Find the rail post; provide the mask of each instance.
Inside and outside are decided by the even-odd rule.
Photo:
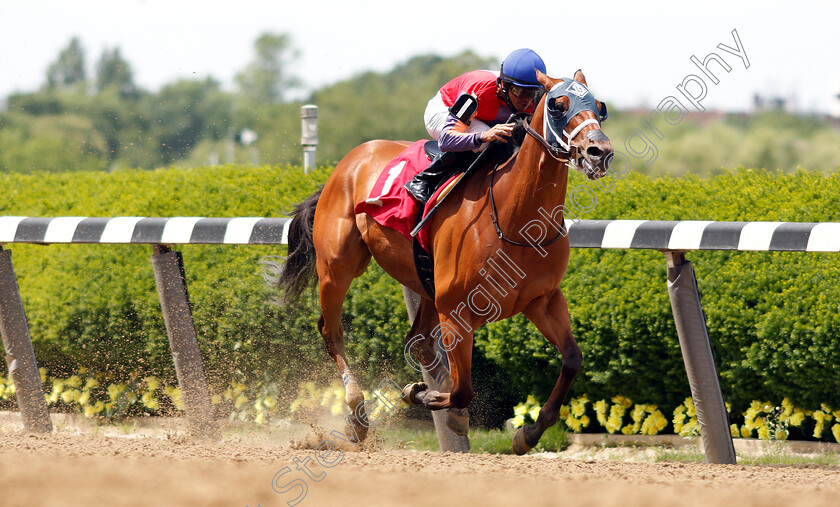
[[[0,247],[0,331],[5,351],[5,357],[9,373],[15,385],[16,397],[22,416],[25,431],[47,433],[52,432],[52,425],[36,360],[27,321],[11,259],[11,252]]]
[[[447,414],[445,410],[437,410],[431,411],[441,452],[451,452],[470,453],[469,437],[466,435],[458,435],[447,426],[446,419]],[[417,293],[405,286],[402,286],[405,303],[410,322],[413,324],[420,302],[420,297]],[[441,391],[441,385],[423,368],[422,375],[425,383],[433,390]],[[444,363],[446,363],[446,357],[443,353]]]
[[[196,438],[219,439],[220,433],[213,417],[213,410],[192,315],[186,283],[183,259],[180,252],[170,250],[166,245],[153,245],[152,262],[163,315],[178,380],[182,395],[191,435]]]
[[[719,464],[736,464],[736,457],[729,425],[729,421],[721,391],[713,354],[694,272],[691,262],[687,261],[683,251],[665,251],[667,270],[668,290],[691,392],[694,402],[704,450],[706,463]]]
[[[301,128],[301,143],[303,147],[303,160],[304,172],[308,173],[309,169],[315,167],[316,149],[318,142],[317,120],[318,116],[318,107],[314,105],[305,105],[301,107],[301,117],[302,121]]]

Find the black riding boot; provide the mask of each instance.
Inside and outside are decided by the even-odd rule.
[[[434,159],[428,167],[423,171],[414,176],[414,178],[405,184],[405,187],[412,196],[421,204],[425,204],[441,184],[451,176],[464,169],[463,164],[459,163],[470,156],[463,153],[455,152],[444,152],[443,154]]]

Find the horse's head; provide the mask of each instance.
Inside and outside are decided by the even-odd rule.
[[[537,71],[537,77],[547,90],[538,107],[543,109],[543,139],[538,138],[555,158],[565,160],[589,178],[594,180],[606,175],[613,156],[613,150],[610,140],[601,130],[601,122],[607,118],[607,109],[605,104],[596,100],[587,87],[585,77],[579,69],[572,78],[555,79]]]

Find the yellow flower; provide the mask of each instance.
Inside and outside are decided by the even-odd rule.
[[[834,437],[836,442],[840,442],[840,424],[835,423],[832,427],[832,433]]]
[[[537,421],[540,412],[540,408],[539,406],[535,406],[534,405],[528,413],[528,414],[531,418],[533,421]]]
[[[631,418],[634,422],[639,423],[643,418],[646,411],[646,406],[637,404],[634,408],[631,413]]]
[[[632,405],[632,401],[630,399],[620,395],[612,398],[613,403],[614,403],[621,406],[625,409],[629,409]]]
[[[121,394],[127,390],[127,386],[123,384],[110,384],[107,389],[108,394],[111,401],[115,401]]]
[[[244,404],[248,402],[248,398],[244,395],[240,395],[236,398],[235,403],[235,407],[237,410],[241,408]]]
[[[741,429],[741,436],[744,438],[748,438],[750,437],[752,433],[752,429],[747,427],[745,424]]]
[[[533,395],[529,395],[526,399],[526,405],[530,405],[531,406],[535,405],[539,405],[539,403]]]
[[[699,427],[697,422],[695,418],[691,418],[690,421],[682,426],[679,432],[679,435],[684,437],[696,435],[698,433]]]
[[[695,417],[696,415],[696,411],[695,406],[691,397],[685,399],[684,403],[687,408],[687,413],[689,417]]]
[[[641,434],[646,435],[655,435],[658,433],[657,429],[654,424],[655,418],[651,415],[647,417],[642,423],[640,427]]]
[[[618,419],[622,419],[627,409],[622,405],[616,404],[611,406],[610,411],[610,417],[614,417]]]
[[[61,398],[64,403],[70,403],[78,401],[80,397],[81,393],[76,389],[68,389],[61,393]]]
[[[626,425],[621,430],[623,434],[628,435],[632,434],[633,433],[633,429],[631,425]]]
[[[730,431],[731,435],[733,438],[737,438],[741,436],[740,432],[737,425],[737,424],[734,424],[734,423],[730,425]]]
[[[654,425],[658,431],[663,431],[667,426],[668,422],[664,415],[657,409],[653,414],[654,420]]]
[[[151,410],[155,411],[159,409],[159,403],[153,392],[147,391],[142,395],[141,399],[145,407]]]
[[[578,399],[576,400],[572,400],[571,405],[571,411],[574,416],[579,418],[585,414],[585,406],[588,401],[584,396],[583,400]]]
[[[88,389],[86,390],[92,389],[99,386],[99,381],[92,377],[88,377],[86,381],[84,389]]]
[[[183,404],[182,393],[180,388],[169,386],[164,387],[164,393],[170,398],[175,408],[181,410],[183,409]]]
[[[48,369],[44,367],[40,367],[39,370],[40,377],[42,384],[46,382],[47,379]],[[6,380],[1,377],[0,376],[0,381],[4,380]]]
[[[255,418],[255,422],[258,424],[263,424],[265,420],[265,416],[264,412],[259,412],[256,416]]]
[[[80,398],[79,396],[78,403],[81,405],[86,405],[88,402],[90,398],[90,392],[86,390],[82,392]]]
[[[564,420],[571,414],[571,410],[569,406],[567,405],[562,405],[559,412],[559,417]]]
[[[155,391],[160,385],[160,381],[157,377],[151,376],[144,379],[146,383],[148,392],[149,391]]]
[[[766,425],[763,425],[758,428],[758,438],[764,440],[769,440],[769,431]]]
[[[527,414],[528,408],[525,404],[521,403],[514,407],[514,415],[517,416],[523,416]]]
[[[516,415],[512,420],[511,423],[513,427],[518,428],[524,425],[524,416],[520,415]]]
[[[788,398],[784,398],[781,403],[783,410],[780,416],[785,420],[790,417],[793,412],[794,412],[794,408],[792,404]]]
[[[613,434],[620,430],[622,422],[620,418],[618,418],[611,416],[607,420],[605,427],[609,433]]]
[[[222,396],[217,394],[211,396],[211,402],[213,405],[217,405],[221,403],[222,401]]]
[[[65,383],[70,386],[74,388],[76,388],[80,387],[82,383],[81,378],[76,375],[74,375],[66,379]]]
[[[52,389],[52,393],[56,395],[57,396],[63,391],[64,387],[64,382],[58,379],[53,380]]]
[[[266,407],[271,408],[273,408],[277,406],[277,402],[276,398],[270,395],[268,395],[263,399],[263,403]]]
[[[804,421],[805,417],[804,412],[800,409],[795,409],[794,413],[790,416],[789,421],[790,424],[796,427],[800,427]]]

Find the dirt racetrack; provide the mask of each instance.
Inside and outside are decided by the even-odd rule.
[[[575,454],[557,453],[519,457],[506,455],[471,455],[403,450],[350,449],[329,469],[316,464],[313,445],[294,446],[295,438],[287,442],[229,434],[219,443],[193,441],[177,431],[152,433],[141,430],[80,430],[59,425],[52,435],[28,434],[8,425],[0,425],[0,506],[102,506],[283,506],[301,496],[302,486],[287,486],[298,478],[308,489],[298,505],[394,506],[553,506],[698,506],[721,505],[752,506],[840,506],[840,471],[835,467],[785,467],[625,462],[575,458]],[[296,469],[295,461],[307,465],[317,482]],[[287,466],[288,473],[274,477]]]

